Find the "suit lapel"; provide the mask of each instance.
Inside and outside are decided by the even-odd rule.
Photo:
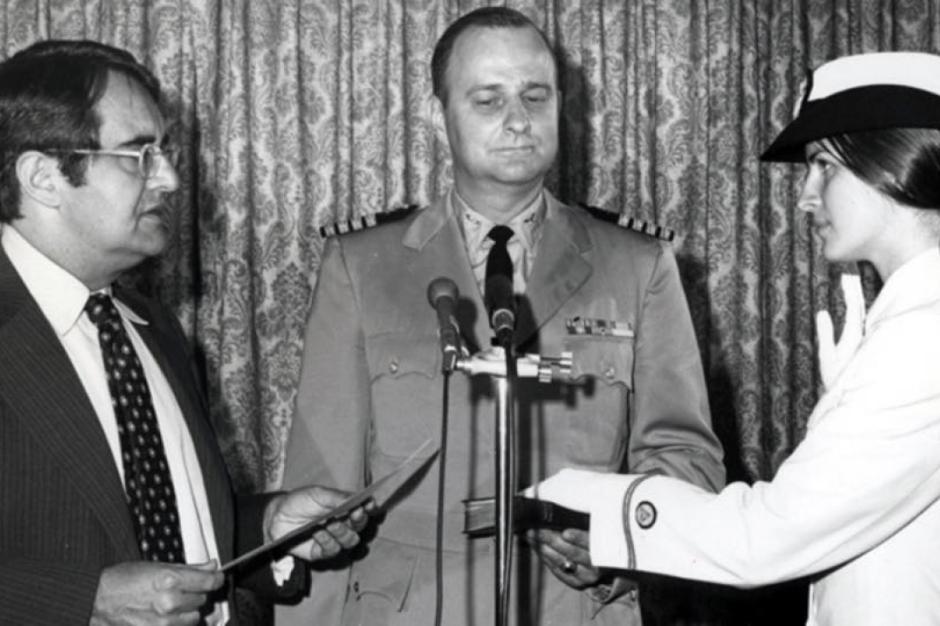
[[[553,317],[563,304],[572,298],[592,274],[592,266],[587,259],[591,244],[586,229],[570,215],[569,211],[546,192],[548,211],[533,270],[527,282],[526,291],[519,308],[515,337],[517,347],[525,345],[537,330]]]
[[[42,441],[49,455],[61,462],[63,473],[73,482],[75,491],[83,496],[117,546],[130,558],[139,558],[139,552],[120,477],[98,419],[72,364],[54,331],[20,279],[6,255],[0,249],[0,292],[3,296],[0,306],[0,363],[8,364],[0,369],[0,387],[12,419],[21,419],[38,440]]]

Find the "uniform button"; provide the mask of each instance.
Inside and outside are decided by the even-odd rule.
[[[653,504],[648,501],[642,501],[637,506],[635,510],[635,518],[639,527],[643,529],[647,529],[653,526],[656,520],[657,512]]]
[[[393,374],[397,373],[397,372],[399,368],[399,364],[397,360],[394,359],[389,362],[389,372]]]
[[[357,581],[356,580],[353,584],[353,589],[354,593],[358,594],[359,592],[359,582]]]
[[[613,366],[609,366],[604,372],[604,376],[609,380],[613,380],[615,378],[616,372],[615,368]]]

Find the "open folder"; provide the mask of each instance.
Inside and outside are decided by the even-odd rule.
[[[380,504],[385,502],[403,486],[427,463],[435,457],[438,451],[437,449],[432,450],[432,440],[427,440],[394,469],[362,490],[353,494],[337,506],[312,519],[303,525],[282,536],[245,553],[223,565],[220,570],[225,572],[233,569],[244,563],[274,551],[300,538],[307,536],[315,530],[333,521],[344,517],[369,500],[374,499]]]

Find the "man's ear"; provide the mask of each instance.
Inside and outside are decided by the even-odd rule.
[[[60,202],[60,186],[66,180],[59,169],[57,160],[41,152],[35,151],[27,151],[20,154],[17,159],[15,169],[21,192],[25,196],[45,206],[57,208]]]

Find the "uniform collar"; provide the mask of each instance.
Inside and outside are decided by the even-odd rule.
[[[544,189],[527,206],[506,225],[512,229],[527,254],[534,255],[541,235],[546,213],[546,203]],[[454,214],[458,216],[458,220],[468,251],[472,251],[482,248],[490,229],[496,224],[471,207],[454,189],[450,195],[450,201]]]
[[[870,333],[880,322],[932,302],[940,301],[940,247],[934,246],[912,258],[900,267],[888,278],[866,316],[865,328],[866,334]]]

